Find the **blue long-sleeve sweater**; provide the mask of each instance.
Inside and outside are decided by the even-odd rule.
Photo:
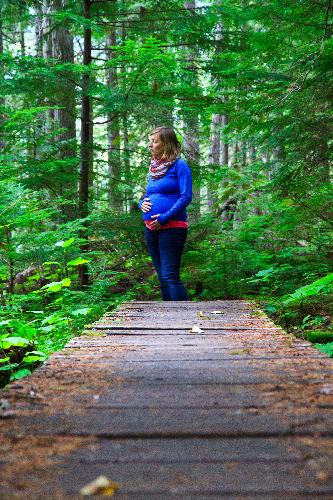
[[[186,208],[192,200],[192,177],[191,170],[185,160],[178,158],[163,177],[153,180],[150,175],[149,177],[145,195],[139,202],[139,208],[146,197],[153,204],[149,212],[143,214],[143,220],[156,220],[162,225],[171,220],[186,221],[187,217]],[[152,215],[156,215],[161,214],[157,219],[151,219]]]

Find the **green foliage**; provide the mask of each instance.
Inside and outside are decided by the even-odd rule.
[[[34,283],[28,285],[31,289],[23,294],[18,292],[4,295],[5,305],[0,313],[0,347],[1,369],[0,384],[5,384],[14,379],[30,372],[47,358],[50,353],[63,347],[73,335],[78,335],[86,325],[97,319],[107,310],[111,310],[123,301],[132,300],[145,294],[145,284],[140,284],[140,274],[142,270],[139,264],[140,260],[147,262],[148,256],[137,255],[138,234],[127,237],[127,220],[123,228],[119,227],[108,239],[114,246],[115,251],[107,254],[95,248],[88,253],[86,259],[79,256],[78,239],[73,236],[61,240],[53,233],[51,242],[48,234],[48,250],[43,254],[47,257],[51,256],[55,259],[39,263],[46,277],[50,282],[33,291]],[[91,286],[86,291],[78,290],[77,266],[85,263],[89,263],[92,280]],[[109,229],[101,222],[101,234]]]
[[[256,297],[276,321],[300,336],[308,335],[315,340],[331,321],[333,288],[332,244],[333,230],[332,143],[332,6],[309,1],[257,2],[248,3],[228,0],[199,5],[189,11],[181,1],[173,0],[164,5],[149,0],[141,7],[137,3],[91,2],[92,18],[84,19],[81,2],[68,2],[60,11],[53,1],[46,18],[40,2],[1,2],[5,50],[0,55],[0,302],[0,371],[7,374],[3,382],[23,376],[104,312],[125,300],[137,298],[155,300],[160,299],[159,286],[146,250],[140,213],[132,207],[144,188],[149,160],[146,137],[152,126],[172,124],[184,146],[194,137],[199,141],[200,160],[190,158],[196,189],[201,195],[201,214],[198,218],[190,206],[190,229],[183,261],[182,276],[193,300]],[[85,91],[92,100],[94,126],[89,190],[88,217],[79,219],[78,183],[82,149],[77,145],[81,120],[77,120]],[[228,146],[229,162],[211,158],[213,115],[225,118],[216,131],[220,146]],[[83,30],[91,27],[95,57],[88,69],[82,62],[81,46]],[[74,57],[52,46],[63,36],[75,37]],[[86,265],[91,283],[81,290],[77,273]],[[38,19],[49,26],[40,41],[33,38]],[[115,38],[110,40],[110,21],[126,25],[126,30],[115,29]],[[82,84],[83,74],[90,76],[87,91]]]
[[[63,287],[69,287],[71,284],[71,280],[68,278],[64,278],[64,279],[58,282],[55,282],[49,283],[45,285],[40,289],[43,290],[47,290],[47,292],[57,292],[63,289]]]
[[[333,294],[333,273],[331,273],[326,276],[317,280],[316,280],[308,285],[299,288],[292,294],[287,297],[283,302],[284,305],[296,304],[301,302],[310,297],[315,296],[319,294]]]
[[[0,340],[0,348],[4,350],[9,348],[13,346],[18,347],[27,346],[30,344],[30,340],[22,337],[5,337],[1,339]]]
[[[316,344],[313,345],[322,352],[326,354],[331,357],[333,357],[333,342],[329,343],[323,344],[318,343]]]
[[[325,331],[311,331],[306,333],[306,339],[311,342],[314,343],[322,344],[333,343],[333,332]]]

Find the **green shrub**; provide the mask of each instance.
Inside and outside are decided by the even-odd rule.
[[[317,331],[309,331],[311,332],[307,332],[306,337],[307,340],[313,343],[325,344],[329,343],[333,343],[333,332]]]

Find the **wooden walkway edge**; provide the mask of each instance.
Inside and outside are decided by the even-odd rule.
[[[87,484],[103,474],[120,486],[114,498],[134,500],[247,498],[274,499],[333,498],[333,361],[306,342],[294,339],[270,321],[253,303],[237,300],[206,302],[131,302],[124,304],[114,313],[108,313],[81,336],[71,340],[63,350],[55,354],[29,377],[10,385],[0,396],[10,402],[15,416],[0,420],[0,498],[50,499],[81,498],[80,491]]]

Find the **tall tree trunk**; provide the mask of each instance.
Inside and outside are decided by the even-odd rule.
[[[134,197],[133,190],[130,184],[132,179],[130,158],[129,143],[128,118],[128,113],[126,110],[123,116],[122,130],[123,144],[124,153],[123,158],[123,166],[125,177],[126,183],[126,191],[125,206],[126,212],[134,210],[137,211],[137,205],[134,201]]]
[[[222,117],[220,114],[212,114],[211,130],[210,147],[209,160],[209,164],[213,166],[214,169],[218,168],[220,161],[220,132]],[[208,207],[211,210],[216,200],[214,193],[214,187],[215,183],[213,179],[213,183],[208,183],[208,191],[207,195]]]
[[[61,140],[69,140],[76,139],[76,130],[75,121],[76,117],[75,108],[75,84],[66,79],[66,73],[62,82],[63,90],[63,98],[59,104],[63,109],[55,110],[55,118],[58,122],[60,128],[65,128],[66,130],[61,136]],[[74,64],[74,48],[73,37],[64,24],[62,24],[52,31],[52,56],[64,63],[70,63]],[[76,151],[75,145],[65,145],[62,154],[62,158],[75,155]],[[68,0],[53,0],[53,10],[59,12],[66,7]]]
[[[52,0],[42,0],[42,56],[46,59],[50,59],[53,57],[52,42],[52,35],[51,37],[52,29],[52,20],[51,16],[52,8]],[[48,119],[46,125],[46,133],[52,130],[54,123],[55,113],[54,109],[48,109]],[[47,104],[53,104],[51,97],[51,103],[49,98],[47,101]]]
[[[120,123],[119,116],[113,117],[113,112],[108,112],[107,117],[108,123],[107,127],[108,147],[108,161],[109,187],[108,197],[110,208],[118,212],[123,212],[123,194],[120,188],[121,178],[120,145]],[[107,84],[110,90],[117,87],[118,81],[117,69],[111,67],[106,70],[106,76]],[[106,47],[115,46],[117,42],[115,29],[106,38]],[[109,61],[113,59],[113,52],[107,49],[106,53]]]
[[[236,140],[235,140],[232,147],[232,166],[237,169],[239,168],[240,161],[239,156],[239,142]]]
[[[244,140],[241,141],[240,152],[240,159],[241,167],[244,169],[246,167],[247,163],[247,142]]]
[[[87,217],[89,213],[89,184],[90,174],[92,170],[92,147],[93,129],[91,117],[92,117],[92,105],[91,98],[88,93],[90,81],[89,67],[91,63],[91,29],[85,25],[84,33],[83,65],[87,67],[87,71],[83,73],[82,82],[82,104],[81,127],[81,156],[79,186],[79,213],[81,218]],[[87,286],[89,282],[88,270],[86,264],[79,266],[79,278],[81,287]],[[83,12],[85,20],[89,20],[91,15],[91,0],[83,0]],[[86,252],[88,249],[88,241],[81,245],[81,251]],[[87,231],[83,230],[80,236],[87,240]]]
[[[237,205],[238,201],[235,195],[230,195],[228,199],[223,203],[221,210],[221,219],[224,221],[235,221],[235,213],[237,209]],[[229,159],[233,168],[239,169],[239,145],[237,139],[235,141],[230,149],[230,159],[229,156],[229,146],[228,149],[228,157],[224,158],[228,163]],[[222,184],[227,187],[230,181],[227,178]]]
[[[122,117],[122,141],[124,153],[122,159],[123,163],[122,165],[122,169],[124,173],[126,183],[126,191],[124,203],[126,212],[137,211],[137,204],[134,200],[133,190],[130,184],[132,179],[131,172],[131,152],[129,149],[129,114],[128,110],[125,110]],[[121,31],[121,41],[123,45],[126,40],[126,29],[123,24]],[[122,63],[121,66],[121,72],[123,75],[126,71],[126,64]],[[122,10],[124,7],[123,2],[122,0],[121,4]]]
[[[184,114],[184,149],[186,158],[192,166],[195,185],[196,186],[193,193],[194,208],[194,216],[195,220],[198,220],[200,216],[201,192],[200,165],[200,152],[198,136],[199,138],[199,120],[197,115]]]
[[[250,144],[249,151],[249,156],[250,162],[254,162],[256,159],[256,149],[254,145],[252,144]]]
[[[51,34],[52,22],[51,16],[52,6],[52,0],[42,0],[42,26],[43,44],[42,48],[43,52],[43,57],[47,59],[52,58],[53,54],[52,49],[52,38]]]
[[[229,162],[229,146],[226,140],[225,135],[225,129],[228,124],[228,117],[226,114],[222,114],[222,129],[223,135],[222,133],[221,149],[221,161],[222,165],[227,166],[228,166]]]
[[[209,163],[214,165],[215,170],[220,164],[221,149],[225,146],[221,139],[221,129],[223,122],[223,118],[227,117],[219,113],[215,114],[215,112],[212,116],[211,131],[210,148]],[[217,202],[216,198],[214,194],[214,187],[216,184],[213,178],[213,182],[208,182],[208,194],[207,198],[208,204],[208,208],[212,209],[213,205]],[[222,26],[218,23],[215,29],[216,55],[220,54],[221,50],[222,30]],[[217,86],[221,87],[221,79],[216,77],[216,82]],[[224,102],[223,96],[221,101]],[[225,152],[223,149],[223,153]]]
[[[34,8],[35,14],[35,47],[36,57],[41,58],[43,57],[43,16],[42,7],[40,3],[36,3],[35,10]]]
[[[55,138],[49,138],[49,141],[57,144],[58,151],[57,158],[63,160],[68,159],[65,167],[60,168],[52,182],[54,193],[66,200],[67,204],[61,203],[61,211],[64,219],[74,219],[78,216],[75,204],[77,196],[77,165],[73,159],[77,154],[76,131],[76,116],[75,85],[68,76],[67,72],[63,69],[61,78],[59,78],[57,92],[44,100],[42,105],[57,105],[61,109],[50,109],[47,113],[47,118],[44,128],[45,133],[51,132],[54,128],[64,130]],[[74,63],[74,50],[73,37],[68,30],[65,23],[55,24],[53,15],[65,9],[69,0],[44,0],[36,4],[35,13],[35,20],[36,56],[40,57],[57,59],[62,63]]]
[[[256,161],[257,151],[256,153],[256,148],[253,144],[249,144],[249,162],[250,164]],[[257,197],[258,198],[259,198],[261,193],[260,190],[257,190],[252,193],[251,194],[251,203],[253,203]],[[256,215],[263,215],[263,211],[258,205],[253,207],[253,213]]]
[[[60,195],[64,197],[69,202],[67,206],[62,205],[63,212],[66,218],[74,219],[77,215],[74,208],[74,203],[76,198],[77,186],[77,166],[73,161],[76,155],[76,116],[75,85],[67,76],[65,71],[62,78],[59,82],[61,92],[57,99],[57,103],[62,108],[54,110],[54,119],[58,128],[65,129],[57,138],[61,145],[59,151],[58,155],[60,159],[73,159],[66,164],[65,169],[60,172],[58,189]],[[52,56],[57,59],[62,63],[74,63],[74,50],[73,37],[64,23],[52,30]],[[68,0],[52,0],[52,12],[60,12],[67,7]]]
[[[184,147],[185,155],[193,168],[193,174],[195,186],[196,186],[193,193],[194,219],[198,220],[200,216],[201,192],[200,158],[199,135],[199,117],[197,111],[183,111],[184,133]],[[188,85],[191,85],[196,88],[199,84],[197,71],[194,67],[195,52],[191,51],[187,58],[187,60],[191,69],[188,74]],[[194,15],[196,5],[195,0],[190,2],[184,2],[184,7]]]

